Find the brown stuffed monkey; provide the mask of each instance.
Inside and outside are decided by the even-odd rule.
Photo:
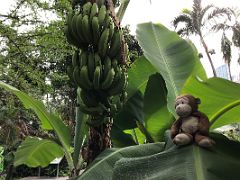
[[[175,108],[176,112],[179,117],[174,123],[171,128],[171,138],[173,139],[173,143],[177,145],[185,145],[195,141],[199,146],[204,147],[211,147],[211,146],[216,143],[211,139],[208,137],[210,124],[207,116],[204,114],[198,111],[198,104],[200,104],[200,99],[196,98],[191,95],[184,95],[176,97]]]

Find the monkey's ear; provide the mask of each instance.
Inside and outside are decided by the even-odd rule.
[[[201,104],[201,100],[199,98],[195,98],[196,105],[197,104]]]

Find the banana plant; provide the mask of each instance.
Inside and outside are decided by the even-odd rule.
[[[26,108],[34,111],[39,119],[41,124],[41,128],[45,130],[53,130],[57,136],[57,141],[49,139],[43,139],[35,137],[28,137],[24,140],[16,151],[15,156],[14,165],[16,166],[24,164],[30,167],[46,167],[50,162],[56,158],[65,156],[67,160],[70,171],[76,174],[80,167],[79,160],[79,154],[81,147],[83,143],[85,132],[84,130],[85,126],[85,116],[77,110],[77,123],[74,142],[74,150],[71,146],[72,139],[70,131],[61,118],[57,113],[49,112],[41,101],[36,100],[25,93],[1,81],[0,82],[0,86],[6,90],[16,95],[21,101]],[[73,151],[73,156],[71,155]]]
[[[178,37],[176,33],[170,31],[161,24],[145,23],[138,26],[137,35],[139,42],[143,49],[145,57],[151,64],[143,67],[147,70],[150,66],[154,67],[159,74],[151,76],[147,84],[147,88],[143,88],[144,96],[144,106],[146,103],[145,115],[144,119],[147,131],[157,141],[165,140],[162,144],[155,143],[122,148],[115,151],[120,152],[128,152],[120,156],[113,151],[107,150],[100,155],[78,179],[91,179],[95,177],[102,179],[179,179],[235,179],[238,175],[238,169],[240,168],[239,157],[240,143],[231,141],[222,135],[214,132],[214,129],[224,125],[236,122],[240,122],[239,113],[240,85],[229,81],[218,78],[207,79],[206,74],[197,56],[197,51],[193,44]],[[210,136],[216,141],[216,145],[211,149],[204,149],[199,147],[194,144],[183,147],[178,147],[173,144],[168,131],[163,135],[164,128],[170,128],[172,119],[175,115],[173,107],[175,97],[182,93],[189,93],[202,99],[200,110],[207,114],[211,122],[211,132]],[[140,153],[143,146],[148,149],[153,154],[147,154],[135,155],[135,153]],[[157,100],[157,96],[162,97],[157,109],[155,106]],[[165,87],[165,91],[161,90],[161,86]],[[162,77],[166,85],[162,84]],[[156,146],[158,146],[158,150],[154,152]],[[131,148],[134,151],[126,151]],[[169,117],[168,113],[173,115]]]

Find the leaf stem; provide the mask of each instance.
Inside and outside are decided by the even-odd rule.
[[[228,111],[229,111],[235,107],[240,105],[240,99],[236,101],[234,101],[234,102],[227,105],[221,109],[210,118],[211,126],[218,120],[216,119],[219,119],[222,115]]]

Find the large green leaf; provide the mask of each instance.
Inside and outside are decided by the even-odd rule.
[[[200,98],[202,102],[199,107],[200,111],[204,112],[209,118],[211,120],[217,113],[224,112],[224,109],[228,108],[235,104],[237,106],[232,106],[234,108],[229,109],[212,124],[211,129],[215,128],[220,127],[224,125],[236,122],[240,122],[240,84],[229,81],[224,79],[218,78],[213,78],[203,81],[199,79],[194,77],[190,77],[186,83],[183,89],[183,93],[189,93],[195,96]]]
[[[140,24],[137,28],[137,38],[144,52],[145,56],[162,76],[165,80],[168,91],[168,107],[171,113],[175,115],[174,107],[174,103],[175,99],[181,92],[182,87],[189,76],[192,72],[195,67],[196,62],[200,60],[199,59],[196,52],[191,45],[177,35],[177,33],[168,30],[167,28],[160,24],[154,24],[150,22],[148,23]]]
[[[129,98],[135,94],[138,91],[144,92],[148,80],[150,75],[156,72],[156,71],[153,66],[149,63],[145,57],[142,57],[138,59],[132,64],[131,64],[130,68],[128,71],[128,88],[127,86],[128,98]]]
[[[167,91],[165,83],[162,77],[159,73],[150,76],[146,89],[144,96],[144,108],[145,118],[146,128],[148,131],[156,141],[160,141],[163,140],[163,136],[165,131],[170,127],[172,122],[173,122],[173,117],[169,111],[168,112],[167,103]]]
[[[153,155],[143,157],[131,158],[123,158],[116,163],[114,167],[114,173],[112,179],[127,180],[132,180],[136,179],[140,180],[155,179],[161,179],[174,180],[178,179],[189,180],[218,180],[235,179],[239,179],[240,158],[239,154],[240,150],[240,143],[233,142],[220,135],[215,135],[214,138],[217,144],[212,150],[208,150],[194,145],[190,145],[183,147],[178,148],[175,146]]]
[[[23,164],[24,164],[30,167],[37,167],[41,166],[42,167],[46,167],[52,161],[56,158],[62,157],[64,154],[64,152],[61,146],[54,142],[49,140],[44,140],[39,138],[31,137],[27,137],[21,144],[17,150],[15,154],[14,165],[17,166]]]
[[[0,87],[1,87],[10,92],[16,95],[21,101],[27,109],[31,109],[36,113],[38,117],[41,122],[41,127],[44,129],[51,130],[53,129],[56,133],[59,139],[63,146],[66,150],[69,150],[70,148],[71,137],[69,129],[63,122],[63,121],[58,115],[51,113],[49,113],[42,102],[38,101],[17,89],[1,81],[0,82]]]
[[[86,180],[92,180],[96,179],[101,180],[111,180],[114,168],[114,164],[120,159],[124,158],[125,157],[129,157],[129,158],[146,156],[150,155],[155,154],[162,151],[164,148],[164,143],[156,143],[154,144],[148,144],[132,146],[124,148],[114,148],[106,150],[97,157],[88,168],[78,179],[81,180],[81,179]]]
[[[137,145],[136,144],[132,136],[131,135],[124,132],[123,129],[119,128],[114,122],[112,129],[111,130],[111,140],[112,138],[113,147],[125,147],[133,145]]]
[[[143,96],[141,92],[140,91],[136,91],[136,93],[128,99],[128,100],[120,111],[114,118],[114,122],[119,128],[123,130],[128,129],[132,129],[136,127],[137,127],[136,122],[136,121],[140,121],[142,122],[144,121],[143,106]]]

